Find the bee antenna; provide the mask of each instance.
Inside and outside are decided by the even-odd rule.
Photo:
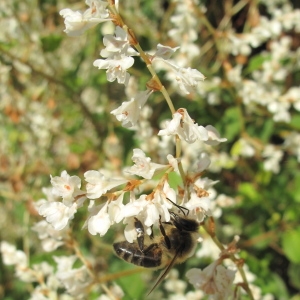
[[[168,198],[166,199],[168,200],[182,212],[184,216],[188,216],[189,213],[189,209],[186,208],[182,206],[178,205]]]

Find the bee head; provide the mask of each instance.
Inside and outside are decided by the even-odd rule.
[[[173,212],[171,212],[172,220],[173,223],[176,228],[181,231],[195,232],[198,231],[199,225],[195,220],[187,218],[188,217],[182,217],[177,214]]]

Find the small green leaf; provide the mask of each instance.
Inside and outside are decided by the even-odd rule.
[[[256,189],[253,185],[254,184],[248,183],[242,183],[239,185],[239,189],[238,193],[243,195],[248,199],[252,200],[254,202],[259,202],[261,197]]]
[[[300,256],[299,252],[300,246],[300,227],[297,228],[289,231],[284,232],[282,238],[282,246],[285,253],[289,260],[294,263],[300,263]]]
[[[246,70],[246,74],[251,73],[256,70],[260,69],[260,68],[265,61],[270,60],[270,55],[265,55],[265,54],[263,55],[257,55],[251,58],[249,62],[248,66]]]
[[[180,175],[175,172],[170,172],[169,175],[169,181],[170,187],[174,188],[173,189],[177,190],[177,186],[182,185],[182,179]]]
[[[234,139],[237,135],[238,136],[242,128],[242,122],[239,108],[237,107],[231,107],[226,110],[222,120],[222,123],[225,128],[225,132],[224,136],[230,141]]]
[[[62,36],[56,35],[48,35],[50,36],[43,37],[42,36],[41,41],[44,52],[52,52],[56,50],[60,45],[62,40]]]
[[[300,290],[300,280],[299,282],[300,274],[300,264],[295,264],[291,263],[288,269],[288,273],[290,280],[291,284],[296,288]]]
[[[300,130],[300,115],[298,114],[293,116],[292,117],[290,123],[290,124],[292,127],[292,128]]]

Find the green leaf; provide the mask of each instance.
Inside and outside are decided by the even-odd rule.
[[[296,288],[300,290],[300,280],[299,282],[300,274],[300,264],[290,264],[289,268],[288,269],[288,274],[290,279],[290,283]]]
[[[251,58],[248,65],[245,73],[249,74],[256,70],[260,69],[260,68],[265,61],[270,60],[271,55],[267,55],[263,54],[264,55],[257,55]]]
[[[45,53],[46,52],[52,52],[56,50],[60,45],[63,38],[61,37],[63,36],[55,35],[48,35],[50,36],[42,37],[41,39],[42,47]]]
[[[300,245],[300,227],[296,228],[296,229],[284,232],[282,238],[282,246],[285,253],[289,260],[294,263],[300,263],[300,257],[299,253]]]
[[[170,172],[169,175],[169,181],[170,187],[176,190],[177,190],[177,187],[183,184],[182,181],[182,179],[180,175],[175,172]]]
[[[242,183],[239,185],[239,189],[238,192],[243,195],[248,199],[252,200],[254,202],[260,202],[261,197],[257,190],[256,189],[253,185],[254,184],[248,183]]]
[[[222,123],[225,128],[225,132],[224,136],[230,141],[234,139],[237,135],[238,136],[242,128],[242,122],[239,108],[237,107],[231,107],[226,110],[221,123]]]
[[[292,127],[293,128],[299,130],[300,130],[300,115],[298,114],[293,116],[292,117],[290,123],[290,124]]]

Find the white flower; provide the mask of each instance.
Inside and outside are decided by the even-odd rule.
[[[190,67],[188,68],[178,68],[176,76],[176,79],[179,85],[181,91],[182,91],[187,94],[189,94],[194,91],[200,81],[204,81],[205,77],[202,73],[195,69],[191,69]]]
[[[53,194],[53,188],[51,187],[43,187],[42,190],[43,194],[45,195],[47,200],[43,199],[41,199],[35,202],[34,205],[36,205],[40,201],[44,200],[42,201],[48,201],[50,202],[55,201],[59,201],[61,197],[62,196]]]
[[[145,232],[150,235],[152,233],[151,226],[157,224],[160,217],[163,222],[170,222],[170,215],[169,211],[176,202],[176,194],[175,190],[170,187],[167,181],[165,181],[162,190],[157,189],[154,194],[153,198],[148,198],[148,196],[143,194],[136,201],[133,197],[130,202],[123,207],[123,213],[125,218],[124,223],[127,224],[124,234],[128,242],[132,242],[137,236],[136,231],[134,225],[134,218],[132,217],[137,217],[145,226]]]
[[[190,283],[194,285],[195,288],[203,290],[206,294],[210,295],[214,295],[216,297],[213,299],[228,299],[228,298],[232,291],[232,286],[235,275],[235,271],[227,269],[221,265],[218,265],[218,261],[211,264],[203,270],[199,269],[192,269],[187,272],[186,275]]]
[[[137,232],[134,224],[135,220],[134,217],[138,217],[138,218],[143,224],[143,221],[140,213],[144,210],[145,206],[147,206],[149,201],[146,200],[147,195],[142,195],[137,199],[135,199],[135,196],[133,192],[131,192],[130,197],[130,202],[125,205],[123,209],[124,221],[122,223],[127,224],[124,230],[124,235],[127,241],[131,243],[137,238]],[[144,228],[146,232],[148,232],[148,228]]]
[[[105,49],[101,50],[100,54],[101,56],[106,58],[110,57],[111,58],[115,56],[117,54],[124,54],[125,56],[129,56],[138,55],[138,51],[137,53],[130,45],[128,40],[126,31],[121,28],[121,27],[117,26],[115,30],[115,35],[110,34],[106,34],[103,39],[103,43],[106,47]]]
[[[266,171],[270,171],[276,174],[280,171],[280,164],[279,164],[283,156],[283,152],[281,149],[277,149],[275,146],[270,144],[271,145],[266,145],[266,146],[263,151],[262,155],[265,159],[263,163],[263,166]]]
[[[211,162],[211,161],[207,153],[204,152],[200,154],[200,156],[197,161],[196,166],[196,172],[199,173],[203,172],[204,170],[208,168]]]
[[[152,163],[150,158],[146,156],[144,152],[140,149],[133,149],[134,155],[133,153],[132,159],[135,164],[135,165],[125,170],[125,172],[126,172],[133,175],[137,175],[142,177],[146,179],[151,179],[157,170],[161,170],[168,167],[166,165],[156,164],[157,163]]]
[[[2,241],[0,244],[0,250],[3,262],[6,265],[17,265],[25,267],[27,266],[27,259],[26,255],[23,251],[19,250],[17,250],[15,246],[5,241]]]
[[[177,196],[176,191],[172,188],[170,186],[168,182],[169,181],[165,181],[164,183],[163,190],[161,194],[163,195],[163,201],[162,203],[169,209],[173,208],[172,207],[172,202],[176,204],[177,200]]]
[[[157,50],[154,55],[153,54],[154,59],[160,58],[165,60],[170,58],[172,54],[180,48],[181,47],[170,48],[172,47],[165,46],[161,44],[158,44],[157,46]]]
[[[212,187],[217,183],[219,182],[218,180],[214,181],[210,179],[205,177],[206,178],[199,178],[195,181],[195,185],[199,188],[206,190],[208,190]]]
[[[196,193],[194,192],[192,192],[190,196],[190,200],[185,204],[185,207],[189,209],[190,213],[191,216],[195,216],[197,221],[200,222],[202,222],[207,215],[209,216],[211,215],[210,206],[210,198],[208,197],[198,197]]]
[[[81,206],[85,198],[84,192],[80,190],[81,185],[81,181],[79,177],[77,176],[70,176],[66,171],[62,171],[61,176],[57,176],[53,177],[51,175],[52,192],[54,196],[59,196],[63,198],[63,203],[68,206],[72,204],[72,203],[78,195],[83,195],[83,197],[80,197],[80,203],[78,203],[78,206]]]
[[[208,131],[202,126],[198,126],[191,118],[185,109],[183,107],[173,114],[173,118],[170,122],[166,122],[166,129],[160,130],[158,134],[159,136],[168,135],[179,135],[180,139],[184,140],[189,143],[193,143],[197,140],[206,141],[208,140]]]
[[[111,112],[111,114],[115,115],[118,120],[122,122],[122,126],[128,128],[130,128],[136,126],[139,119],[141,110],[144,105],[152,92],[153,91],[147,90],[146,91],[140,92],[133,98],[132,97],[130,101],[124,102],[123,102],[121,106]]]
[[[74,263],[77,259],[76,255],[71,255],[69,256],[63,256],[57,257],[59,256],[53,256],[54,261],[57,263],[57,272],[61,272],[71,270]]]
[[[226,142],[228,140],[225,138],[220,138],[220,135],[216,128],[210,125],[209,125],[204,128],[207,130],[208,134],[208,140],[203,142],[206,144],[213,146],[214,146],[222,142]]]
[[[77,298],[80,299],[84,298],[86,295],[86,289],[90,284],[92,280],[87,270],[86,265],[76,269],[71,268],[74,261],[74,258],[69,259],[69,257],[54,257],[55,261],[57,262],[58,268],[56,275],[58,279],[64,286],[68,292],[68,293]]]
[[[103,174],[98,171],[91,170],[84,173],[85,180],[88,182],[86,186],[87,192],[87,197],[90,199],[95,199],[100,197],[104,194],[109,190],[114,188],[127,182],[127,180],[123,179],[106,178]]]
[[[156,197],[160,197],[159,196],[158,194],[153,200],[149,201],[148,202],[144,209],[142,213],[142,217],[140,218],[147,227],[151,227],[153,224],[157,224],[159,219],[160,214],[161,215],[165,218],[165,214],[168,214],[168,210],[167,212],[166,208],[164,212],[163,209],[164,207],[160,205],[159,200],[158,201],[156,200],[155,202]]]
[[[234,145],[231,151],[233,155],[239,155],[245,157],[253,157],[255,154],[255,148],[251,145],[247,139],[241,138],[240,138]]]
[[[127,33],[121,28],[117,26],[115,31],[115,35],[105,35],[103,41],[106,48],[101,51],[99,54],[107,59],[99,59],[94,61],[93,65],[101,69],[107,69],[107,80],[112,83],[116,78],[118,82],[127,86],[130,78],[130,74],[125,71],[133,65],[134,60],[131,56],[139,54],[131,47],[127,38]]]
[[[187,300],[185,296],[184,297],[184,292],[187,286],[187,282],[178,278],[179,277],[179,273],[178,270],[172,268],[168,276],[168,277],[165,282],[164,286],[168,292],[172,292],[179,297],[172,298],[169,300],[176,300],[185,299]]]
[[[176,194],[175,190],[170,187],[166,180],[163,187],[163,190],[157,190],[155,191],[153,199],[148,201],[147,205],[145,206],[143,211],[141,214],[145,225],[149,227],[153,225],[158,223],[159,216],[163,222],[170,222],[170,215],[169,211],[173,206],[172,202],[176,204]]]
[[[196,257],[199,258],[203,259],[204,258],[209,258],[213,260],[217,260],[219,258],[220,254],[220,250],[213,240],[209,237],[210,238],[204,238],[201,242],[201,247],[196,253]],[[248,277],[247,278],[248,280]]]
[[[74,218],[74,214],[76,213],[77,209],[77,204],[73,203],[70,207],[60,202],[48,202],[40,206],[38,211],[40,215],[44,216],[45,217],[47,222],[48,222],[52,225],[55,230],[61,230],[67,226],[69,221],[70,220]]]
[[[130,202],[125,205],[123,209],[123,211],[124,217],[128,218],[133,216],[137,216],[144,208],[147,204],[148,202],[146,199],[146,195],[142,195],[137,199],[135,199],[135,197],[133,193],[131,193],[131,197]]]
[[[63,228],[66,230],[54,230],[53,226],[48,223],[47,221],[43,220],[33,225],[32,228],[33,231],[37,232],[38,236],[41,241],[43,249],[48,252],[54,251],[55,250],[60,246],[64,244],[63,239],[66,235],[66,231],[67,227]]]
[[[170,222],[170,215],[169,211],[173,206],[172,202],[176,204],[176,193],[169,185],[166,180],[163,187],[163,191],[158,189],[155,191],[153,199],[147,199],[146,203],[143,207],[143,210],[139,214],[138,218],[145,226],[149,228],[153,225],[158,224],[159,218],[161,218],[162,222]],[[143,197],[147,197],[144,194]],[[149,230],[149,235],[151,232]]]
[[[289,88],[289,89],[285,95],[284,96],[284,100],[289,101],[292,103],[293,103],[294,108],[298,111],[300,111],[300,87],[292,86],[294,87]]]
[[[170,165],[174,170],[175,172],[179,173],[178,165],[179,159],[180,158],[177,158],[173,157],[170,153],[169,155],[168,153],[167,158]]]
[[[124,193],[126,192],[122,192],[119,197],[115,200],[110,202],[108,205],[108,213],[110,217],[110,220],[115,221],[113,222],[118,223],[124,218],[124,214],[123,210],[124,206],[123,201]]]
[[[78,36],[84,33],[88,29],[102,22],[109,21],[108,16],[109,16],[108,12],[106,8],[107,2],[96,0],[92,1],[90,0],[86,0],[86,4],[90,6],[87,10],[83,13],[79,11],[72,11],[71,9],[67,8],[60,11],[60,15],[65,19],[64,21],[66,28],[64,31],[70,36]]]
[[[270,112],[274,114],[273,117],[274,121],[279,122],[284,122],[289,123],[291,119],[291,116],[288,110],[289,110],[291,105],[287,102],[283,102],[273,101],[274,102],[270,102],[267,107]]]
[[[106,74],[107,72],[107,79],[110,83],[117,79],[118,83],[123,84],[127,86],[130,76],[130,75],[125,71],[133,65],[134,61],[135,60],[131,57],[126,56],[122,55],[120,55],[113,58],[108,58],[105,60],[101,59],[95,60],[93,64],[94,66],[99,68],[100,69],[107,69]]]
[[[135,222],[134,218],[130,217],[124,219],[124,224],[127,224],[124,230],[124,236],[126,240],[130,243],[134,243],[132,242],[137,239],[137,232],[134,223]]]
[[[99,211],[98,213],[90,217],[88,221],[88,230],[92,235],[96,235],[98,232],[100,236],[104,236],[110,227],[112,222],[111,223],[110,217],[108,213],[108,202],[106,202]]]
[[[168,66],[176,72],[175,77],[175,79],[179,85],[180,90],[185,94],[189,94],[192,92],[194,92],[200,81],[204,81],[205,77],[202,73],[195,69],[187,68],[183,68],[176,65],[167,60],[163,60]]]

